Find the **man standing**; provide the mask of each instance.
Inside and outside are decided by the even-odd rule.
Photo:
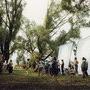
[[[11,59],[10,61],[7,66],[7,67],[9,74],[13,72],[13,64]]]
[[[87,73],[88,67],[88,62],[87,62],[85,57],[82,58],[83,61],[81,65],[81,69],[83,74],[83,78],[86,78],[84,77],[88,76],[88,71]]]
[[[61,60],[62,64],[61,62],[61,70],[63,76],[64,74],[64,60]]]
[[[75,74],[78,74],[78,61],[76,56],[75,59]]]
[[[53,58],[52,67],[52,74],[53,76],[57,76],[58,74],[58,65],[56,57]]]

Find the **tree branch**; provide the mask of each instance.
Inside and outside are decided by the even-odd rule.
[[[8,6],[7,3],[8,5],[7,0],[5,0],[6,12],[9,23],[10,23],[10,18],[8,10]]]
[[[65,18],[69,15],[69,13],[64,17],[60,20],[60,21],[52,30],[52,31],[57,28],[60,24],[61,23],[62,23]]]
[[[42,60],[46,60],[54,51],[52,51]]]
[[[9,26],[2,18],[2,20],[9,29]]]

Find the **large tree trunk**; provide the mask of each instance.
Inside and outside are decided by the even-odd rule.
[[[5,60],[8,64],[9,57],[10,55],[9,50],[11,41],[12,35],[12,31],[11,29],[9,34],[8,32],[8,38],[6,37],[3,43],[2,48],[3,59],[3,63]]]
[[[5,60],[8,64],[9,56],[9,45],[10,47],[9,42],[5,42],[4,49],[4,54],[3,52],[4,58],[4,62]]]

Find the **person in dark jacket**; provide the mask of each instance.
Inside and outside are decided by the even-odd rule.
[[[78,62],[77,57],[75,57],[75,61],[74,66],[75,64],[75,74],[78,74]]]
[[[9,63],[7,66],[8,72],[11,73],[13,72],[13,64],[11,59]]]
[[[57,76],[58,74],[58,65],[56,57],[53,58],[52,67],[52,74],[53,76]]]
[[[82,58],[83,61],[81,65],[81,69],[83,74],[83,78],[86,78],[84,77],[88,76],[88,71],[87,73],[88,67],[88,63],[85,57]]]
[[[61,70],[63,76],[64,74],[64,60],[61,60],[62,64],[61,62]]]

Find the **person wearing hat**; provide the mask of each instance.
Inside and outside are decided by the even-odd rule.
[[[84,77],[88,76],[88,71],[87,73],[88,67],[88,63],[85,57],[83,57],[82,60],[83,60],[81,65],[81,69],[83,74],[83,78],[86,78]]]

